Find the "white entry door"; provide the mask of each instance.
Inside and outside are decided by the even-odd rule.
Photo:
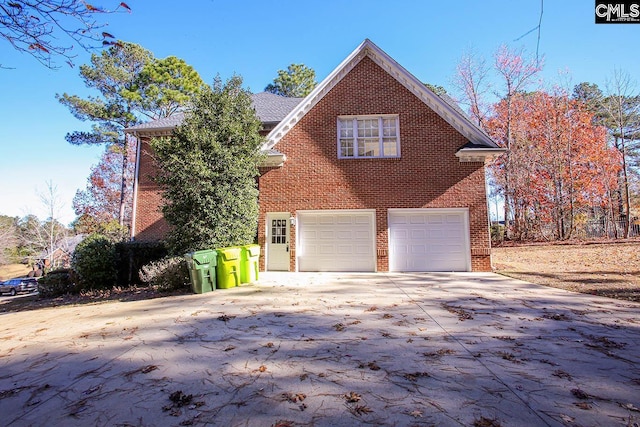
[[[471,267],[470,255],[468,209],[389,209],[388,214],[389,240],[389,271],[410,272],[455,271],[470,271]]]
[[[319,211],[297,211],[297,259],[299,271],[358,272],[376,272],[375,210],[323,210]]]
[[[268,271],[289,271],[290,264],[289,229],[290,213],[267,213],[267,248],[266,259]]]

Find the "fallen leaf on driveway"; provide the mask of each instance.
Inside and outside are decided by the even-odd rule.
[[[423,416],[423,412],[419,410],[415,410],[411,412],[408,414],[414,417],[417,418],[418,418]]]
[[[480,417],[480,419],[476,419],[473,424],[474,427],[501,427],[501,425],[497,419],[493,418],[492,419],[484,417]]]
[[[425,377],[430,377],[430,374],[426,372],[417,372],[413,373],[407,373],[403,375],[405,379],[406,379],[413,382],[417,381],[418,378]]]
[[[85,391],[84,390],[84,394],[91,394],[97,391],[101,388],[101,385],[97,385],[97,386],[92,387]]]
[[[574,405],[579,408],[584,410],[588,410],[592,409],[592,405],[586,402],[575,402]]]
[[[288,402],[293,403],[301,402],[306,399],[306,395],[303,393],[295,393],[297,394],[291,393],[283,393],[283,398],[288,401]]]
[[[333,324],[333,328],[337,331],[343,331],[347,328],[342,323],[338,323],[334,325]]]
[[[158,369],[159,368],[155,365],[149,365],[141,369],[141,373],[146,374]]]
[[[576,398],[581,399],[588,399],[589,397],[589,395],[585,392],[578,388],[574,388],[576,389],[572,389],[571,392]]]
[[[344,397],[348,403],[355,403],[361,400],[361,396],[358,394],[352,391],[347,394],[344,395]]]
[[[630,403],[626,403],[628,404],[620,404],[622,407],[631,411],[640,412],[640,408],[637,407]]]
[[[193,396],[194,395],[188,394],[190,395],[186,395],[181,391],[177,391],[172,393],[169,397],[169,398],[175,405],[176,406],[180,407],[181,406],[185,406],[191,403]]]
[[[572,376],[568,373],[562,370],[557,370],[553,372],[552,375],[560,378],[564,378],[570,380],[572,379]]]
[[[567,415],[561,414],[560,416],[563,420],[564,421],[569,423],[573,423],[575,420],[576,419]]]
[[[373,412],[373,410],[366,406],[362,405],[358,405],[353,408],[352,413],[354,413],[356,415],[361,415]]]

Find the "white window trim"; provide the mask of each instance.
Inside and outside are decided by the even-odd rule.
[[[339,159],[371,159],[394,158],[401,158],[401,152],[399,120],[399,114],[380,114],[378,115],[354,115],[338,116],[337,121],[337,153]],[[377,119],[379,128],[379,152],[384,153],[383,119],[391,119],[395,119],[396,135],[396,155],[390,156],[386,156],[382,154],[378,156],[358,156],[358,149],[357,123],[354,123],[358,120],[366,120]],[[341,136],[341,120],[351,119],[354,122],[352,127],[353,131],[353,138],[354,144],[353,148],[354,152],[354,156],[343,156],[340,142]]]

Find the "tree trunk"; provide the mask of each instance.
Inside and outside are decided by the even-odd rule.
[[[624,238],[627,239],[629,238],[630,226],[629,228],[631,218],[630,213],[630,205],[631,207],[630,199],[629,186],[627,165],[626,152],[626,147],[624,133],[621,137],[621,143],[622,161],[623,165],[622,170],[623,178],[623,182],[624,204],[626,208],[624,212]]]

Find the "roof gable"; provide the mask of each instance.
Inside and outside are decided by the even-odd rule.
[[[473,123],[455,104],[451,104],[431,91],[420,81],[372,42],[367,38],[306,97],[269,133],[267,141],[263,147],[265,149],[271,149],[333,88],[364,58],[368,57],[418,98],[455,129],[472,143],[474,147],[480,147],[484,150],[491,149],[502,151],[491,138]]]

